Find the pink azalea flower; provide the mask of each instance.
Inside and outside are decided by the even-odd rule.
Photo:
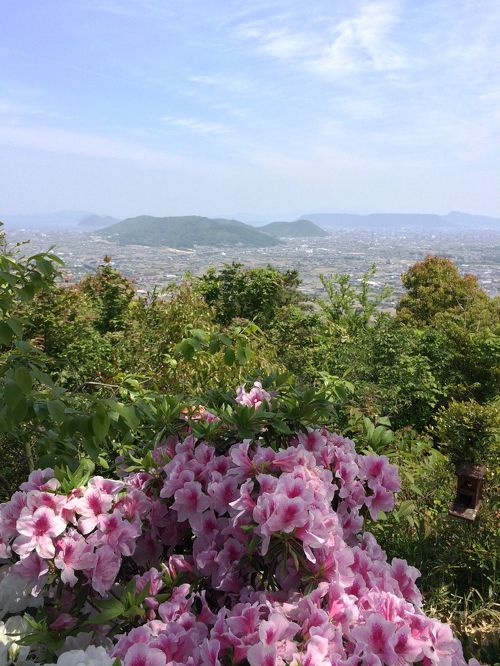
[[[62,495],[57,495],[51,492],[42,492],[30,491],[27,496],[27,507],[33,512],[38,508],[44,506],[53,510],[57,515],[61,515],[67,503],[67,497]]]
[[[128,634],[123,634],[119,635],[118,640],[112,652],[112,656],[122,659],[131,647],[135,644],[147,644],[150,640],[152,636],[151,630],[148,625],[143,625],[132,629]]]
[[[121,491],[124,487],[124,482],[106,478],[104,478],[101,476],[93,476],[89,481],[88,486],[99,491],[103,494],[114,495]]]
[[[136,522],[132,523],[123,519],[122,513],[119,510],[115,509],[112,514],[101,514],[98,518],[98,532],[92,535],[92,540],[99,545],[109,545],[116,551],[125,556],[130,556],[134,552],[136,539],[138,538],[141,532],[140,525]]]
[[[75,574],[75,570],[79,570],[92,569],[95,563],[96,558],[93,547],[87,543],[83,537],[79,535],[75,530],[71,534],[58,540],[56,545],[58,549],[54,562],[55,566],[61,570],[61,580],[72,587],[76,584],[77,578]]]
[[[33,513],[27,508],[23,509],[16,525],[18,533],[21,535],[14,540],[13,549],[21,558],[27,557],[34,549],[40,557],[48,559],[54,558],[55,550],[53,539],[61,534],[66,527],[66,521],[61,517],[56,515],[52,509],[45,507],[40,507]]]
[[[266,525],[268,530],[272,532],[281,532],[290,533],[296,528],[303,527],[308,523],[309,519],[305,502],[299,497],[289,498],[280,494],[276,499],[275,509],[272,514],[268,519]]]
[[[431,663],[449,665],[453,664],[453,658],[457,655],[461,655],[461,646],[458,640],[453,637],[451,627],[438,621],[434,621],[430,629],[430,641],[423,645],[423,654],[429,659]]]
[[[57,631],[61,631],[69,629],[75,626],[78,619],[67,613],[61,613],[51,622],[49,626],[51,630]]]
[[[326,439],[320,431],[309,428],[307,433],[300,432],[298,436],[298,441],[307,451],[318,452],[326,446]]]
[[[85,492],[82,498],[76,501],[75,506],[75,510],[80,516],[78,523],[79,528],[83,534],[87,534],[94,530],[97,525],[99,516],[104,513],[108,512],[113,502],[113,496],[103,492],[97,488],[89,487]]]
[[[49,569],[47,561],[43,559],[34,551],[26,557],[17,562],[13,568],[13,573],[23,578],[31,579],[30,580],[35,583],[32,591],[33,596],[38,596],[46,581]]]
[[[4,504],[0,505],[0,533],[3,540],[7,541],[14,536],[17,535],[17,521],[22,511],[26,507],[27,501],[27,494],[22,492],[15,492],[10,501]]]
[[[246,391],[245,385],[238,386],[237,393],[236,402],[243,405],[256,408],[257,409],[264,401],[269,402],[273,397],[263,388],[261,383],[256,381],[249,392]]]
[[[205,639],[200,647],[200,654],[201,666],[220,666],[221,663],[219,659],[220,646],[220,642],[214,639],[210,640],[209,639]]]
[[[413,637],[410,628],[407,626],[401,626],[396,632],[394,642],[394,650],[398,657],[398,664],[414,663],[422,660],[424,642]]]
[[[195,481],[186,482],[183,487],[175,492],[174,497],[175,501],[172,505],[172,509],[177,510],[178,522],[183,522],[193,516],[204,511],[210,507],[210,500],[202,491],[202,487],[200,483]]]
[[[106,592],[110,590],[115,580],[121,565],[121,558],[110,546],[104,545],[96,550],[96,560],[91,572],[91,582],[92,588],[102,596],[104,596]]]
[[[153,648],[141,643],[133,645],[127,652],[123,664],[125,666],[166,666],[167,661],[164,653],[160,649]]]
[[[421,575],[419,570],[414,567],[409,565],[406,561],[394,557],[391,564],[391,573],[397,583],[403,597],[415,605],[420,606],[422,601],[420,592],[415,584],[415,580]]]
[[[36,470],[30,473],[28,480],[20,485],[20,490],[24,491],[37,490],[56,490],[60,484],[58,480],[54,476],[54,470],[50,468],[48,468],[41,470]]]
[[[277,666],[277,652],[275,647],[270,645],[264,645],[260,643],[250,647],[247,653],[247,660],[250,666]]]
[[[369,616],[365,625],[354,628],[351,634],[366,655],[378,655],[385,664],[394,664],[397,660],[397,656],[394,650],[394,644],[395,640],[394,636],[396,629],[395,625],[391,622],[386,621],[381,615],[373,613]]]
[[[294,622],[290,622],[283,614],[274,611],[269,617],[269,619],[261,622],[258,631],[261,642],[265,645],[272,645],[280,641],[293,638],[295,634],[300,631],[300,626]]]
[[[365,499],[365,503],[369,510],[370,515],[373,520],[377,520],[378,513],[390,511],[394,506],[394,495],[382,486],[377,483],[372,487],[374,494],[369,496]]]

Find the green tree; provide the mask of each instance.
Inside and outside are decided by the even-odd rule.
[[[88,276],[81,281],[80,285],[81,291],[94,301],[98,311],[96,327],[101,333],[123,330],[126,326],[128,309],[135,293],[135,288],[131,281],[116,270],[111,264],[111,259],[108,255],[103,258],[103,264],[99,266],[95,274]]]
[[[476,276],[469,274],[462,275],[450,259],[429,255],[423,261],[415,263],[401,278],[406,291],[398,303],[397,310],[398,316],[404,320],[419,325],[431,324],[439,313],[453,311],[463,317],[464,326],[478,326],[478,314],[481,313],[481,318],[488,318],[497,316],[498,305],[480,288]]]
[[[266,328],[276,315],[279,309],[289,304],[299,302],[301,298],[298,289],[300,282],[297,270],[281,271],[269,265],[263,268],[246,268],[241,264],[233,263],[225,266],[218,272],[213,268],[208,270],[197,282],[197,287],[207,303],[214,308],[216,321],[221,324],[226,324],[236,318],[243,318],[255,321],[261,328]]]

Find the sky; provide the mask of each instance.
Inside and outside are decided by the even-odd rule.
[[[500,216],[500,2],[494,0],[17,0],[0,0],[3,33],[0,42],[0,215],[75,209],[117,216],[194,214],[235,217],[248,221],[287,219],[314,212],[446,212],[454,210]]]

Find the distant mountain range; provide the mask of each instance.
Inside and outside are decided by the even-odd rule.
[[[100,235],[121,245],[130,245],[163,246],[175,248],[192,248],[196,245],[206,246],[235,245],[241,244],[246,246],[259,247],[269,247],[279,245],[280,241],[275,237],[247,224],[234,220],[219,218],[209,218],[198,216],[164,217],[141,216],[127,219],[97,232]]]
[[[60,211],[51,213],[41,213],[6,215],[0,214],[0,221],[5,222],[6,228],[16,229],[27,228],[45,230],[43,229],[64,228],[75,227],[79,222],[93,214],[87,211]]]
[[[311,221],[325,228],[332,230],[392,230],[397,231],[410,230],[423,232],[475,230],[500,230],[500,218],[469,214],[460,212],[451,212],[446,215],[424,214],[380,213],[362,215],[352,214],[336,214],[320,213],[303,215],[301,219]]]
[[[392,213],[357,214],[315,213],[308,214],[293,222],[272,222],[264,225],[248,224],[232,219],[191,216],[164,217],[144,216],[135,217],[120,221],[116,218],[83,211],[61,211],[42,214],[0,215],[0,220],[5,222],[7,230],[19,229],[48,231],[57,229],[96,233],[123,245],[132,244],[152,246],[158,245],[179,248],[191,248],[195,245],[217,246],[239,244],[252,247],[271,247],[282,243],[280,239],[295,238],[320,238],[338,230],[392,231],[397,232],[411,231],[421,233],[479,231],[500,231],[500,218],[469,214],[455,211],[445,215]]]
[[[93,214],[85,217],[78,222],[78,226],[82,228],[82,230],[92,230],[105,228],[117,223],[121,220],[110,216],[102,216]]]

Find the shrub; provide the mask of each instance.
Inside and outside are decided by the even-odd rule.
[[[448,453],[451,461],[455,464],[484,464],[495,459],[499,452],[500,414],[498,402],[482,405],[473,400],[465,402],[451,402],[447,407],[440,410],[437,416],[434,431],[442,449]]]
[[[56,658],[59,665],[80,663],[166,666],[170,664],[263,664],[406,663],[465,664],[460,645],[447,625],[426,616],[421,609],[421,596],[415,584],[419,572],[397,557],[390,562],[370,532],[361,533],[365,512],[375,521],[380,511],[391,511],[399,484],[396,468],[383,456],[357,454],[353,442],[323,428],[302,430],[283,439],[264,442],[261,436],[241,441],[238,430],[225,430],[217,414],[197,408],[177,435],[160,442],[154,449],[121,461],[117,479],[92,476],[92,469],[83,467],[70,475],[48,469],[35,471],[0,512],[0,556],[8,561],[1,573],[0,592],[2,611],[10,620],[28,607],[27,622],[7,646],[12,651],[20,635],[37,663]],[[248,416],[273,416],[275,399],[258,383],[248,390],[240,386],[235,402]],[[202,420],[217,433],[213,442],[196,439],[191,431]]]

